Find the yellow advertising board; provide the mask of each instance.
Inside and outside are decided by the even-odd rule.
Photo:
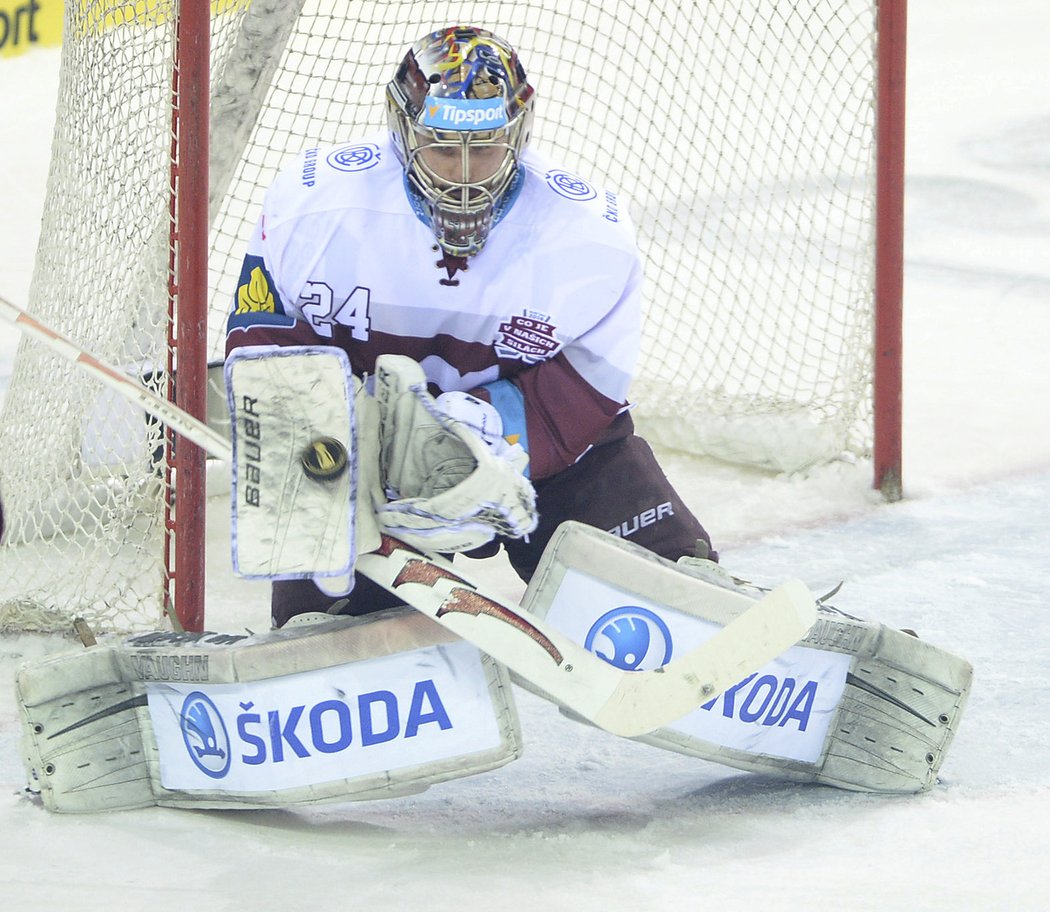
[[[64,0],[0,0],[0,59],[22,53],[34,47],[60,45],[62,39]]]
[[[0,0],[0,58],[19,54],[35,46],[58,46],[62,43],[63,28],[64,0]],[[91,33],[126,24],[154,25],[173,20],[177,7],[177,0],[138,0],[99,2],[88,0],[70,0],[80,4],[76,21],[80,32]],[[210,0],[211,15],[247,8],[252,0]]]

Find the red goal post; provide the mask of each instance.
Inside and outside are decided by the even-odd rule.
[[[59,111],[41,235],[28,311],[200,417],[209,395],[204,362],[222,360],[224,327],[242,254],[264,191],[279,167],[306,147],[344,143],[385,127],[381,91],[404,48],[426,31],[458,20],[490,28],[516,45],[539,95],[534,144],[589,180],[620,190],[637,229],[647,273],[642,363],[632,396],[639,425],[655,444],[790,474],[843,456],[872,462],[873,484],[892,499],[901,494],[901,339],[905,0],[733,0],[683,6],[674,0],[526,0],[512,4],[407,0],[152,0],[141,3],[67,3]],[[202,452],[186,440],[166,447],[166,431],[25,342],[0,416],[0,486],[8,527],[0,551],[0,629],[61,629],[78,613],[102,629],[123,630],[156,624],[171,611],[188,630],[204,626],[206,466]]]
[[[907,1],[903,0],[881,0],[878,7],[877,172],[875,295],[873,341],[873,443],[874,485],[888,500],[895,501],[902,497],[903,287],[906,71]]]
[[[172,199],[171,246],[173,261],[168,346],[169,397],[182,409],[201,421],[207,418],[207,324],[209,208],[210,33],[211,5],[209,0],[179,0],[173,79]],[[181,436],[172,448],[173,431],[168,430],[170,460],[168,486],[173,492],[168,499],[165,564],[171,608],[178,627],[192,631],[204,630],[206,577],[206,456],[200,446]]]

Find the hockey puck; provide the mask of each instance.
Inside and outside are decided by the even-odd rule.
[[[340,477],[346,470],[348,463],[348,455],[345,446],[335,439],[330,437],[320,437],[311,442],[301,454],[300,459],[304,473],[310,478],[317,481],[331,481]]]

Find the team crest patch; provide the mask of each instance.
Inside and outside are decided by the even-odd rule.
[[[379,147],[371,143],[361,143],[339,147],[328,154],[326,161],[332,167],[343,172],[356,172],[370,169],[379,163],[381,156]]]
[[[587,182],[573,173],[562,170],[550,170],[545,176],[548,186],[558,194],[568,199],[576,201],[585,201],[593,199],[597,196],[596,190]]]
[[[275,301],[265,269],[260,265],[250,266],[247,278],[238,288],[237,297],[236,314],[259,312],[276,313]]]
[[[524,314],[510,317],[507,321],[500,324],[498,334],[494,346],[497,355],[502,358],[511,358],[533,363],[552,358],[563,345],[555,336],[556,328],[546,316]]]

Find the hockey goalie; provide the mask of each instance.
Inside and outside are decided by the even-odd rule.
[[[816,605],[800,582],[764,592],[739,584],[709,560],[668,561],[611,534],[577,523],[563,523],[551,539],[519,606],[496,599],[439,554],[466,551],[499,536],[527,535],[536,522],[531,486],[520,472],[520,454],[495,453],[468,423],[450,416],[429,393],[420,366],[396,355],[379,359],[371,393],[355,380],[345,357],[335,348],[246,350],[227,365],[234,447],[233,562],[242,576],[310,580],[336,596],[364,577],[397,598],[398,605],[360,616],[315,612],[258,635],[147,633],[23,666],[17,680],[27,775],[49,809],[69,813],[160,805],[177,807],[267,807],[397,796],[501,766],[521,754],[523,735],[514,707],[512,682],[552,701],[572,718],[651,745],[744,769],[858,790],[907,793],[930,789],[958,723],[970,682],[969,664],[908,634]]]
[[[306,149],[272,183],[248,245],[228,326],[226,371],[233,444],[233,564],[244,577],[272,580],[271,631],[252,636],[148,634],[26,667],[18,677],[28,775],[48,808],[71,811],[146,805],[245,807],[381,797],[488,770],[515,759],[522,747],[511,682],[551,700],[579,722],[695,757],[852,789],[911,792],[930,788],[959,719],[971,677],[968,664],[913,637],[818,606],[802,582],[790,580],[768,592],[737,585],[719,566],[706,531],[670,484],[631,421],[628,394],[640,346],[642,264],[624,200],[529,149],[535,93],[514,47],[484,29],[456,25],[421,37],[398,64],[385,94],[388,130],[332,146]],[[527,587],[521,604],[507,604],[470,579],[448,556],[493,554],[500,547]]]

